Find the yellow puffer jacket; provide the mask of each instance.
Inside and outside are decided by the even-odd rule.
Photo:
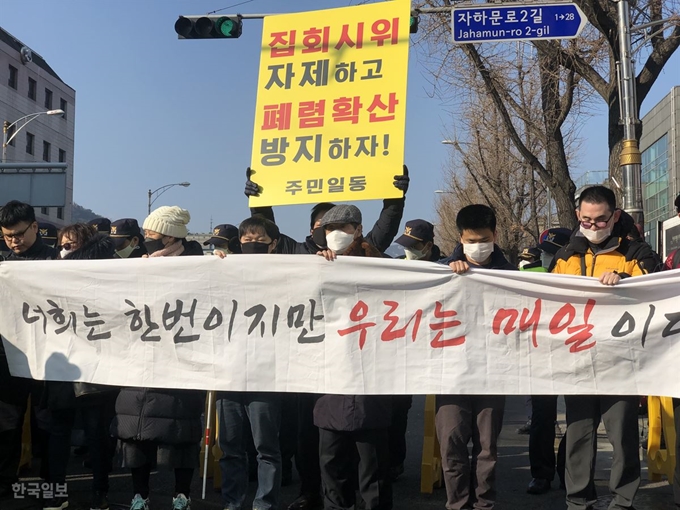
[[[615,228],[613,234],[601,248],[594,253],[588,240],[577,230],[573,233],[568,244],[558,251],[553,262],[551,273],[598,277],[607,272],[617,272],[621,277],[638,276],[653,272],[657,269],[658,259],[649,245],[642,241],[631,241],[624,236],[620,236],[620,228]]]

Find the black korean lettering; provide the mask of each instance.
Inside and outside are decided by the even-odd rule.
[[[205,320],[203,325],[203,329],[207,331],[211,331],[222,325],[223,321],[223,317],[221,311],[215,307],[212,308]]]
[[[235,318],[238,308],[238,303],[236,300],[232,300],[232,312],[230,318],[229,326],[228,331],[228,341],[232,340],[231,339]]]
[[[100,314],[97,312],[90,312],[87,306],[83,304],[85,320],[83,326],[91,328],[87,335],[87,339],[90,341],[102,340],[111,338],[111,331],[95,334],[95,326],[100,326],[105,325],[105,321],[99,318]],[[96,320],[86,320],[88,319],[98,319]]]
[[[636,323],[634,317],[630,313],[626,311],[621,317],[617,323],[613,327],[611,332],[612,336],[616,338],[620,338],[625,336],[633,332],[635,328]]]
[[[251,323],[248,330],[248,336],[254,331],[258,324],[260,325],[260,334],[263,338],[265,330],[265,325],[262,320],[266,312],[266,308],[263,304],[259,304],[252,307],[244,312],[244,316],[249,317],[255,317]]]
[[[668,321],[668,323],[664,329],[661,336],[665,338],[669,336],[675,335],[680,333],[680,328],[673,329],[680,321],[680,311],[675,313],[665,314],[665,317]]]
[[[29,303],[23,302],[22,316],[24,320],[27,324],[31,324],[39,320],[40,318],[39,316],[29,317],[30,307]],[[37,307],[31,311],[41,314],[43,319],[43,333],[46,334],[46,330],[47,318],[44,312],[40,306],[35,306]]]

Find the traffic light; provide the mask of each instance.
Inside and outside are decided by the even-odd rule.
[[[238,38],[242,32],[242,17],[239,15],[235,16],[205,15],[203,16],[180,16],[175,24],[175,29],[179,39],[203,39],[226,38]]]
[[[417,11],[413,11],[411,12],[410,21],[410,31],[409,29],[410,34],[412,34],[417,33],[418,29],[419,21],[419,16]]]

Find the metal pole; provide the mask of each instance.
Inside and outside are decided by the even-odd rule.
[[[207,395],[208,401],[208,405],[207,414],[205,418],[206,429],[205,430],[205,445],[204,468],[202,490],[202,499],[205,500],[207,480],[208,463],[210,444],[210,439],[212,407],[213,391],[208,391]]]
[[[148,215],[150,214],[151,210],[151,206],[152,192],[150,188],[148,191]]]
[[[8,143],[8,133],[9,123],[8,121],[4,121],[3,126],[3,134],[2,155],[2,163],[6,163],[6,151]]]
[[[618,0],[618,32],[620,60],[619,65],[620,72],[619,81],[619,101],[621,105],[621,121],[624,131],[624,136],[620,158],[620,166],[622,170],[623,198],[624,198],[623,209],[632,216],[636,224],[641,225],[644,229],[644,216],[642,194],[641,163],[641,156],[636,135],[636,126],[639,122],[637,109],[635,75],[632,58],[630,26],[630,8],[628,0]]]

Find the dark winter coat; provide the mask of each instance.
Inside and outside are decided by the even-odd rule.
[[[57,258],[57,251],[43,242],[39,234],[38,234],[35,242],[30,248],[21,254],[17,254],[11,251],[5,260],[9,261],[34,260],[53,260]],[[0,339],[0,362],[6,363],[4,344]]]
[[[471,266],[474,267],[479,267],[485,269],[516,270],[518,268],[508,261],[500,248],[496,245],[494,245],[494,249],[489,263],[482,266]],[[463,245],[459,244],[450,256],[440,261],[441,264],[447,265],[454,261],[467,261],[466,257],[463,251]]]
[[[323,395],[317,401],[314,408],[314,424],[318,427],[329,430],[338,431],[352,431],[388,428],[392,420],[392,396],[364,395]],[[348,248],[344,256],[382,257],[384,255],[362,237],[353,242]]]
[[[404,197],[395,199],[384,199],[383,206],[380,215],[373,228],[364,238],[370,244],[382,252],[386,251],[389,247],[399,231],[399,227],[403,216],[405,201]],[[318,246],[310,234],[303,243],[298,242],[283,233],[279,239],[277,246],[276,252],[283,254],[315,254],[323,248]],[[261,208],[252,208],[250,213],[261,215],[270,220],[275,222],[272,207],[263,207]]]
[[[76,407],[80,405],[96,405],[101,394],[94,394],[76,398],[74,390],[74,383],[70,382],[52,381],[45,382],[45,391],[43,395],[43,405],[52,410],[67,409]],[[110,259],[114,257],[115,251],[115,247],[113,242],[109,237],[99,233],[98,235],[78,249],[68,254],[64,260],[91,260]],[[116,387],[105,387],[110,393],[119,391]],[[92,391],[95,385],[89,385]]]
[[[143,388],[122,388],[116,402],[116,415],[111,425],[111,435],[123,440],[150,441],[168,445],[199,442],[203,432],[201,417],[204,406],[204,392],[189,390]],[[184,251],[180,256],[202,255],[203,251],[199,242],[183,239]]]

